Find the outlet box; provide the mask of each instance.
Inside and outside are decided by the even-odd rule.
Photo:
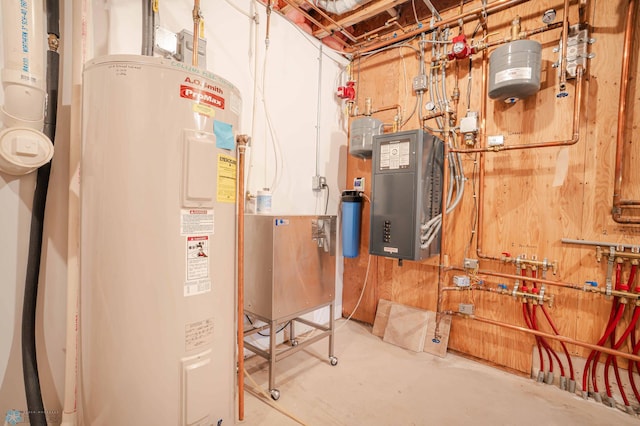
[[[504,145],[504,136],[502,135],[494,135],[492,136],[488,136],[487,141],[489,147],[493,147],[500,146]]]
[[[468,276],[464,275],[457,275],[453,277],[453,284],[459,287],[469,287],[470,285],[470,279]]]
[[[477,269],[478,267],[478,260],[476,259],[469,258],[465,258],[463,264],[464,268],[467,269]]]
[[[466,315],[473,315],[474,313],[474,305],[472,304],[459,303],[459,312]]]
[[[427,82],[428,82],[426,74],[422,74],[415,77],[414,76],[413,83],[413,90],[416,92],[425,91],[427,88]]]
[[[326,178],[322,176],[317,175],[312,177],[312,190],[315,191],[319,191],[323,189],[326,185]]]

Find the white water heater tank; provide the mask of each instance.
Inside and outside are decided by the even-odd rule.
[[[227,81],[201,69],[171,60],[143,56],[121,55],[100,58],[87,63],[84,73],[83,116],[83,149],[81,167],[81,362],[80,409],[84,425],[222,425],[234,423],[236,362],[235,323],[235,218],[236,172],[235,134],[238,129],[241,100],[239,91]]]

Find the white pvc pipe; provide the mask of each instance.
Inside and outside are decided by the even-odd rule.
[[[0,171],[14,175],[21,175],[29,173],[50,161],[53,154],[53,144],[42,132],[44,120],[46,94],[45,89],[44,59],[45,55],[44,42],[46,38],[43,24],[44,6],[42,0],[2,0],[2,25],[4,45],[4,67],[1,73],[2,86],[4,90],[4,104],[0,108]]]
[[[2,0],[2,22],[4,45],[4,68],[2,72],[2,83],[4,91],[5,102],[1,109],[0,118],[3,122],[4,127],[27,127],[41,131],[44,121],[45,88],[44,69],[44,43],[45,37],[43,25],[43,8],[42,1],[30,1]]]
[[[69,159],[68,236],[67,257],[67,320],[65,366],[65,380],[62,422],[60,426],[74,426],[78,424],[79,386],[78,370],[79,366],[79,329],[80,325],[79,308],[80,260],[79,246],[80,224],[79,225],[80,209],[79,198],[80,186],[81,128],[82,82],[82,72],[85,61],[92,57],[92,39],[90,31],[93,27],[91,21],[92,13],[91,2],[86,0],[72,2],[72,63],[71,67],[72,91],[70,132]]]

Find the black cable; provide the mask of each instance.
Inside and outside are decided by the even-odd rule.
[[[276,331],[276,334],[280,332],[290,325],[291,321],[286,322],[281,328]],[[251,325],[254,326],[254,324],[250,317],[246,314],[245,315],[245,316]],[[269,334],[264,334],[261,332],[257,332],[257,334],[264,337],[268,337],[270,336],[270,332]]]
[[[23,306],[21,342],[22,352],[23,373],[28,414],[30,424],[34,426],[46,426],[47,424],[38,373],[36,339],[36,318],[37,298],[41,260],[44,218],[51,166],[50,162],[38,169],[33,200]],[[57,114],[59,64],[59,55],[57,51],[57,39],[49,45],[52,50],[47,51],[46,77],[47,105],[43,132],[53,143],[55,134]],[[59,31],[59,0],[47,0],[46,7],[47,30],[48,34],[56,36]]]
[[[326,216],[328,208],[328,203],[330,192],[329,187],[327,184],[323,184],[323,188],[326,189],[327,193],[326,194],[325,206],[324,213]]]

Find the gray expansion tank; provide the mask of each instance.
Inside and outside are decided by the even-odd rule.
[[[541,44],[535,41],[527,40],[516,40],[499,47],[491,53],[489,65],[489,89],[488,94],[491,99],[502,100],[509,103],[525,98],[539,91],[540,87],[541,61]]]

